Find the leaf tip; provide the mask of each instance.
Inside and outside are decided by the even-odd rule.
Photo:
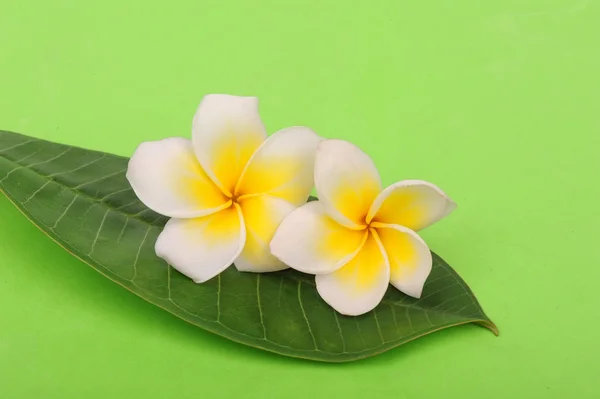
[[[495,336],[499,336],[499,330],[495,323],[494,323],[490,320],[481,320],[474,322],[486,328],[492,332]]]

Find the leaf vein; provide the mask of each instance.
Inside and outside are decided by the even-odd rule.
[[[32,153],[16,161],[8,160],[10,162],[14,163],[18,165],[17,167],[9,171],[6,176],[4,176],[1,180],[0,178],[0,183],[1,183],[8,178],[11,174],[17,170],[18,170],[29,167],[31,165],[21,165],[17,162],[21,162],[36,154],[41,151],[42,151],[43,147]]]
[[[94,252],[95,246],[97,242],[105,222],[107,216],[110,210],[111,209],[107,209],[104,214],[99,227],[97,231],[96,235],[92,243],[90,251],[87,255],[91,257],[92,253]]]
[[[382,333],[379,321],[377,314],[377,308],[374,308],[373,310],[373,314],[377,329],[379,335],[381,339],[382,343],[385,343],[385,340]]]
[[[142,248],[145,243],[145,242],[150,231],[150,227],[149,226],[146,230],[145,234],[138,248],[135,259],[133,263],[133,276],[131,280],[134,281],[137,275],[137,265],[141,251]]]
[[[405,314],[410,328],[411,333],[415,332],[414,331],[414,329],[410,315],[410,309],[411,308],[407,307],[406,308]]]
[[[315,337],[312,330],[306,313],[303,304],[301,293],[301,282],[299,282],[297,291],[298,295],[298,299],[302,313],[308,329],[308,331],[312,339],[315,349],[315,350],[319,350]]]
[[[25,205],[26,204],[32,199],[40,192],[49,184],[53,181],[50,180],[45,183],[39,188],[29,197],[21,204]]]
[[[123,173],[124,171],[125,173],[127,169],[126,168],[104,176],[94,180],[83,183],[73,187],[70,188],[77,191],[80,189],[80,188],[93,183],[97,183],[98,182]],[[99,199],[94,198],[97,200]]]
[[[266,327],[264,323],[263,314],[261,305],[260,288],[260,273],[256,273],[257,277],[256,286],[256,291],[258,310],[260,318],[260,323],[262,327],[263,333],[263,338],[265,339],[267,338],[266,333]]]
[[[342,351],[345,352],[346,352],[346,344],[345,340],[341,327],[338,316],[337,317],[337,312],[336,310],[332,308],[335,320],[338,330],[341,339],[342,345]]]
[[[9,151],[19,147],[33,142],[37,142],[39,140],[33,139],[31,139],[17,144],[10,147],[4,148],[0,153],[1,154],[3,154]]]
[[[102,154],[101,156],[88,163],[79,166],[71,170],[63,172],[57,172],[52,174],[46,175],[41,174],[39,175],[47,178],[61,176],[72,173],[91,165],[107,156],[107,154]]]

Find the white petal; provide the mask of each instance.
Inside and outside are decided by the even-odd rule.
[[[146,142],[139,145],[132,156],[129,162],[126,176],[139,199],[147,206],[158,213],[171,217],[184,218],[198,217],[213,213],[228,206],[228,200],[204,172],[195,157],[190,140],[182,138],[174,137],[158,141]]]
[[[239,196],[251,194],[266,194],[284,199],[296,206],[300,206],[306,202],[314,185],[314,165],[317,146],[323,140],[311,130],[305,127],[292,127],[278,131],[269,137],[251,158],[238,184],[235,194]]]
[[[235,262],[236,268],[241,271],[254,272],[269,272],[281,270],[288,268],[285,264],[271,254],[269,248],[269,244],[277,228],[281,222],[295,207],[288,202],[282,199],[265,195],[260,195],[249,197],[241,198],[239,203],[243,214],[246,227],[246,243],[242,252]]]
[[[388,225],[375,223],[376,229],[387,255],[390,265],[390,282],[394,287],[408,295],[416,298],[420,298],[425,282],[431,271],[432,267],[432,256],[426,244],[417,233],[405,227],[397,225]]]
[[[352,316],[364,314],[375,308],[381,301],[389,285],[390,273],[389,265],[385,254],[376,234],[370,234],[365,244],[354,258],[346,265],[330,274],[316,276],[317,289],[321,297],[331,306],[341,314]]]
[[[209,280],[229,267],[239,255],[244,245],[246,236],[242,215],[238,205],[235,205],[208,216],[194,219],[171,219],[165,226],[163,232],[159,235],[155,247],[156,254],[165,260],[180,272],[199,283]]]
[[[265,129],[258,112],[258,99],[254,97],[242,97],[218,94],[204,96],[193,119],[193,130],[192,139],[197,158],[209,177],[228,195],[232,194],[244,168],[251,157],[267,137]]]
[[[401,225],[415,231],[420,230],[438,221],[449,214],[456,208],[456,204],[440,189],[431,183],[419,180],[405,180],[391,185],[382,191],[371,207],[367,220],[384,223]]]
[[[275,256],[291,267],[304,273],[317,274],[328,274],[338,269],[348,263],[362,247],[367,235],[367,230],[358,231],[349,229],[341,225],[329,217],[320,201],[312,201],[295,210],[283,220],[276,232],[270,245],[271,251]]]
[[[368,211],[374,200],[381,191],[381,183],[379,174],[372,160],[364,152],[354,145],[346,141],[334,139],[325,140],[319,145],[315,162],[315,185],[319,199],[323,204],[328,214],[341,224],[351,228],[358,229],[366,227],[366,219]]]

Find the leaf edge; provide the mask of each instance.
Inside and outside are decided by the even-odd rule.
[[[261,350],[284,357],[320,362],[321,363],[347,363],[370,358],[386,352],[420,338],[442,330],[463,325],[472,324],[479,325],[491,331],[495,336],[499,336],[499,330],[497,326],[487,315],[483,310],[478,300],[477,303],[482,313],[488,319],[476,318],[455,323],[451,323],[415,336],[403,341],[392,344],[388,346],[383,346],[378,350],[371,352],[356,355],[352,357],[327,358],[304,356],[297,354],[291,354],[277,351],[271,348],[261,346],[242,341],[233,336],[226,336],[205,326],[201,326],[186,319],[178,314],[174,313],[157,303],[150,300],[141,294],[124,285],[109,275],[104,273],[98,268],[94,266],[66,247],[55,237],[44,230],[33,215],[28,214],[25,210],[20,208],[15,201],[0,185],[0,191],[17,210],[33,225],[44,235],[49,238],[63,250],[103,276],[113,282],[152,305],[187,323],[217,336],[224,338],[242,345]],[[462,281],[472,293],[473,292],[464,280]],[[308,201],[317,199],[312,197]]]

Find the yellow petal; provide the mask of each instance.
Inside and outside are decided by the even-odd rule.
[[[126,176],[139,199],[148,207],[159,213],[170,217],[185,218],[198,217],[213,213],[230,205],[229,199],[218,188],[206,174],[195,157],[191,141],[183,138],[174,137],[158,141],[146,142],[139,145],[129,162]]]
[[[414,231],[422,229],[438,221],[449,214],[456,208],[456,204],[447,197],[445,193],[436,186],[425,181],[415,180],[406,180],[394,184],[384,189],[374,202],[369,212],[368,220],[382,223],[402,225]]]
[[[381,190],[381,185],[379,173],[369,156],[354,145],[345,140],[325,140],[319,145],[315,162],[315,185],[319,199],[323,204],[328,214],[341,224],[353,229],[366,228],[366,219],[369,208]]]
[[[170,219],[159,236],[155,245],[156,254],[165,260],[181,273],[200,283],[212,278],[230,266],[241,252],[245,242],[245,228],[241,212],[238,205],[234,204],[228,208],[208,216],[192,219]]]
[[[382,244],[386,252],[390,265],[390,280],[392,285],[406,294],[416,298],[420,297],[426,280],[430,273],[432,268],[432,256],[426,244],[414,231],[399,225],[387,225],[374,223]]]
[[[193,144],[198,160],[208,175],[226,195],[231,196],[244,168],[251,157],[267,137],[265,129],[258,112],[258,99],[254,97],[241,97],[217,94],[205,96],[199,106],[193,121]]]
[[[297,206],[305,203],[314,185],[313,179],[314,175],[314,163],[317,146],[323,140],[311,130],[305,127],[291,127],[275,133],[269,137],[251,158],[237,186],[235,194],[239,196],[254,194],[266,194],[281,198]]]
[[[369,232],[348,229],[335,221],[327,215],[323,206],[319,201],[312,201],[296,209],[283,220],[276,232],[270,245],[271,253],[291,267],[304,273],[317,274],[328,274],[347,264],[361,248]]]
[[[358,253],[349,263],[332,273],[316,276],[317,289],[321,297],[331,306],[341,314],[353,316],[363,314],[375,308],[381,301],[388,287],[390,279],[390,270],[387,258],[376,234],[371,228],[369,235],[364,245]]]
[[[241,198],[239,203],[243,214],[246,227],[246,243],[242,252],[235,263],[237,269],[241,271],[258,272],[268,272],[281,270],[289,267],[271,254],[269,248],[269,244],[277,228],[281,222],[295,207],[288,202],[282,199],[265,195],[259,195],[250,197]]]

